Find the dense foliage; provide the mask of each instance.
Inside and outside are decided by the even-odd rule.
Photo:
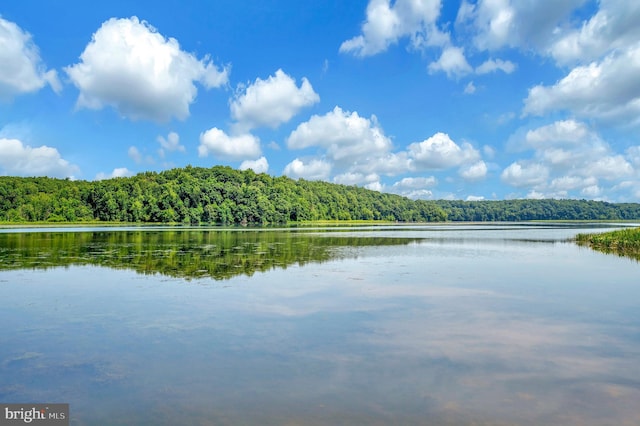
[[[23,221],[46,221],[53,222],[98,220],[103,221],[171,223],[253,224],[286,223],[291,221],[336,220],[442,221],[446,219],[446,214],[433,202],[415,201],[392,194],[384,194],[357,187],[302,180],[295,181],[286,177],[277,177],[219,166],[211,168],[199,168],[189,167],[161,172],[146,172],[127,178],[118,178],[93,182],[64,180],[41,177],[35,178],[0,177],[0,221],[18,222]]]
[[[505,221],[557,219],[575,220],[614,219],[640,219],[640,204],[616,204],[579,200],[519,200],[466,202],[411,200],[397,195],[377,192],[354,186],[337,185],[325,182],[298,180],[255,173],[251,170],[241,171],[226,167],[198,168],[190,166],[161,172],[145,172],[132,177],[89,182],[36,177],[32,178],[0,177],[0,222],[49,222],[104,221],[163,223],[257,224],[284,223],[295,221],[340,220],[381,220],[409,222],[444,221]]]
[[[512,199],[514,200],[490,201],[450,201],[440,200],[435,203],[447,213],[447,220],[454,221],[516,221],[539,220],[640,220],[640,203],[612,203],[596,201],[579,200],[533,199]]]

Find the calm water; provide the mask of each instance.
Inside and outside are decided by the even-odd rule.
[[[250,230],[135,228],[0,230],[0,402],[69,402],[72,424],[230,425],[639,425],[640,417],[640,262],[595,252],[566,241],[577,233],[608,230],[565,225],[500,225],[355,227],[326,229]]]

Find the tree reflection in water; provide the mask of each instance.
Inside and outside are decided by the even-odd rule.
[[[0,270],[31,269],[44,269],[77,265],[96,265],[119,269],[130,269],[142,274],[161,274],[173,277],[226,279],[239,275],[252,275],[257,272],[314,262],[324,262],[332,259],[357,256],[349,247],[355,247],[408,244],[420,240],[416,238],[379,237],[363,237],[342,235],[338,232],[297,232],[277,230],[204,229],[162,230],[151,230],[0,233]]]

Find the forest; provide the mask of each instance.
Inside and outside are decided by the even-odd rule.
[[[247,170],[243,171],[224,166],[205,168],[188,166],[159,172],[144,172],[131,177],[94,181],[59,179],[44,177],[0,177],[0,222],[11,223],[36,222],[76,222],[99,221],[104,222],[251,225],[285,224],[293,222],[333,220],[372,220],[401,222],[560,220],[640,220],[640,203],[612,203],[582,200],[527,199],[488,201],[413,200],[398,195],[373,191],[359,187],[342,185],[319,181],[295,180],[284,176],[276,177]]]

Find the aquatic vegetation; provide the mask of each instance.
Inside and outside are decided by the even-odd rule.
[[[155,230],[151,228],[146,230],[116,231],[0,233],[0,270],[33,269],[45,269],[78,265],[96,265],[119,269],[130,269],[142,274],[159,274],[190,279],[208,277],[220,280],[239,275],[250,276],[257,272],[314,262],[322,262],[350,255],[343,247],[354,247],[409,244],[418,240],[414,238],[355,237],[343,235],[339,232],[331,235],[310,233],[221,229],[197,229]]]
[[[579,234],[576,238],[577,244],[588,246],[596,250],[607,253],[612,253],[640,260],[640,228],[631,228],[596,234]]]

